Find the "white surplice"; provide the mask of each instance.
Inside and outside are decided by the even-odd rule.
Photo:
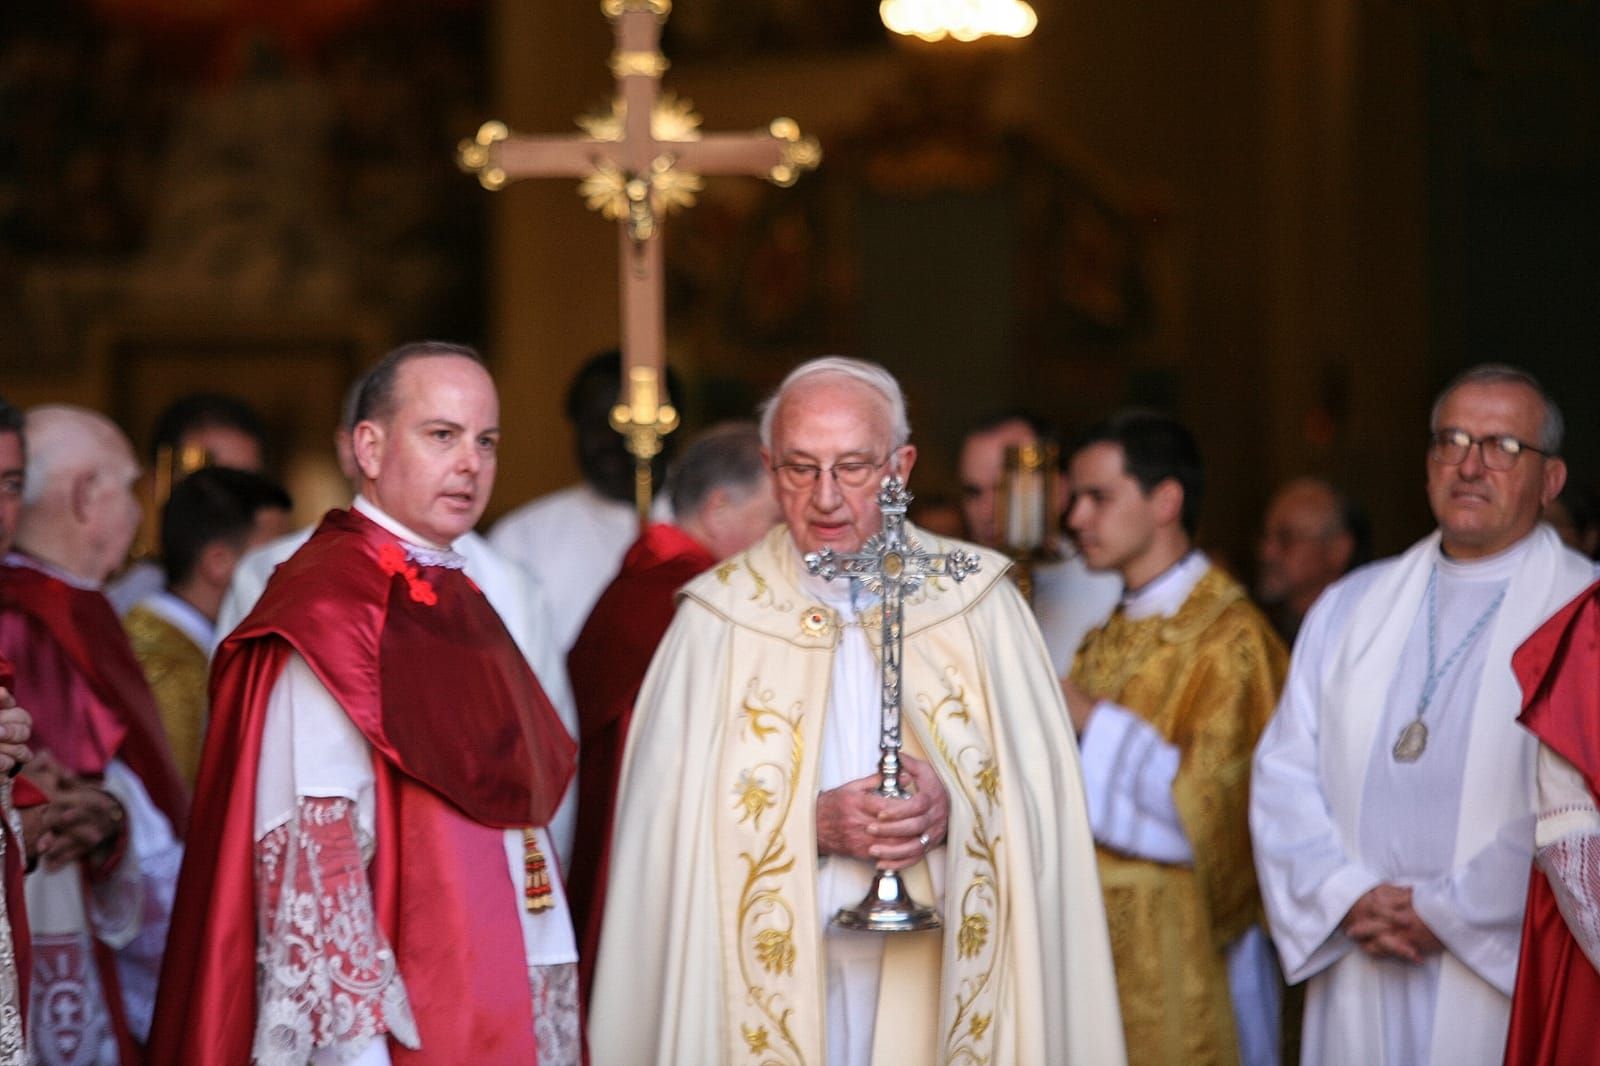
[[[254,834],[257,842],[292,820],[305,799],[343,799],[354,803],[359,839],[375,839],[375,781],[370,744],[299,655],[291,654],[268,699],[257,781]],[[506,906],[513,907],[520,918],[527,964],[535,987],[551,967],[575,967],[577,956],[569,909],[561,877],[552,877],[553,906],[534,915],[523,906],[524,844],[522,829],[509,829],[503,835],[508,873]],[[385,1040],[367,1039],[359,1047],[325,1048],[312,1056],[314,1065],[357,1062],[365,1066],[381,1066],[389,1061]],[[541,1039],[540,1066],[577,1066],[577,1004],[573,995],[565,1040]],[[359,496],[354,509],[410,544],[420,544],[419,538]],[[547,829],[538,829],[539,845],[548,853],[553,846]],[[571,1057],[546,1056],[546,1051],[560,1044]],[[258,1004],[258,1019],[273,1013]],[[399,959],[399,977],[404,981],[404,961]],[[575,993],[575,971],[570,974]]]
[[[570,650],[599,597],[617,573],[627,550],[641,533],[635,505],[607,498],[584,482],[535,499],[504,516],[491,530],[488,540],[495,549],[536,576],[550,597],[554,637],[563,658]],[[664,497],[659,497],[652,516],[660,520],[668,518]]]
[[[1541,526],[1506,551],[1483,560],[1456,562],[1442,555],[1437,532],[1398,557],[1365,567],[1331,586],[1311,609],[1298,636],[1284,696],[1258,747],[1252,777],[1251,824],[1259,882],[1284,971],[1291,982],[1309,980],[1302,1055],[1304,1063],[1459,1064],[1498,1062],[1504,1044],[1533,840],[1535,742],[1515,721],[1520,702],[1510,654],[1535,627],[1592,580],[1593,564],[1563,547],[1548,527]],[[1416,912],[1446,947],[1419,965],[1369,958],[1339,928],[1349,908],[1381,882],[1411,886]],[[1423,719],[1428,731],[1426,751],[1413,763],[1399,763],[1390,753],[1400,733],[1416,716],[1428,666],[1427,582],[1437,569],[1437,655],[1440,668],[1504,589],[1506,598],[1442,678]]]
[[[1032,608],[1057,676],[1064,677],[1070,672],[1077,649],[1088,632],[1106,621],[1118,604],[1122,593],[1122,581],[1118,573],[1090,571],[1079,553],[1069,547],[1070,554],[1058,561],[1038,564],[1033,568]]]
[[[498,552],[479,534],[470,531],[452,543],[451,548],[465,559],[465,573],[478,585],[519,647],[567,730],[576,741],[578,734],[577,714],[565,664],[565,648],[559,645],[551,618],[549,595],[536,577]],[[255,606],[274,570],[310,538],[316,526],[309,526],[276,539],[246,554],[237,566],[220,609],[215,630],[218,642],[231,632]],[[548,827],[561,869],[569,869],[576,828],[577,782],[575,777]]]
[[[1141,715],[1110,700],[1099,700],[1079,743],[1090,822],[1096,842],[1125,855],[1171,865],[1192,866],[1194,854],[1172,795],[1182,753]],[[1253,925],[1227,948],[1226,968],[1243,1066],[1272,1066],[1279,1061],[1281,982],[1271,956],[1271,946],[1261,927]],[[1122,597],[1122,612],[1131,620],[1176,615],[1212,564],[1202,552],[1193,551],[1146,586]]]

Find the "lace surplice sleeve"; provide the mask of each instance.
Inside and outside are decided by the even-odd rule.
[[[1595,809],[1595,797],[1576,766],[1539,743],[1539,820],[1534,831],[1534,863],[1546,876],[1566,924],[1591,964],[1600,971],[1600,810]]]
[[[363,737],[300,658],[293,655],[269,700],[257,786],[256,867],[258,918],[258,1009],[252,1061],[269,1066],[303,1066],[307,1063],[388,1061],[381,1036],[386,1033],[410,1049],[421,1045],[391,944],[376,920],[368,877],[373,825],[371,753]]]
[[[1539,813],[1536,829],[1535,863],[1546,875],[1568,928],[1590,962],[1600,970],[1600,810],[1581,773],[1571,763],[1541,743],[1538,758]]]

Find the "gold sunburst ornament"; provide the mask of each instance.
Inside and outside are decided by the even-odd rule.
[[[690,100],[665,91],[653,104],[651,116],[651,135],[657,142],[690,142],[699,140],[702,119]],[[577,123],[589,137],[597,141],[612,143],[621,142],[624,137],[627,106],[622,96],[614,96],[606,108],[594,110],[579,117]]]

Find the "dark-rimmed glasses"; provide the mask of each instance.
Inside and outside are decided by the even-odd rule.
[[[1460,429],[1445,429],[1431,433],[1428,452],[1429,459],[1442,465],[1459,465],[1464,461],[1474,445],[1480,446],[1482,462],[1489,470],[1503,471],[1512,469],[1524,451],[1550,457],[1552,453],[1509,435],[1495,434],[1475,437]]]
[[[829,473],[839,487],[853,489],[863,487],[871,481],[875,472],[883,467],[890,459],[886,457],[880,461],[850,460],[835,463],[827,467],[809,463],[790,463],[776,464],[772,468],[782,488],[793,491],[806,491],[813,487],[824,472]]]

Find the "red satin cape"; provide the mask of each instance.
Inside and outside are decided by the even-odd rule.
[[[1505,1059],[1508,1066],[1576,1066],[1600,1061],[1600,976],[1576,943],[1558,909],[1546,875],[1535,866],[1531,874]],[[1540,627],[1515,653],[1512,664],[1523,690],[1522,724],[1581,771],[1590,792],[1600,797],[1600,629],[1600,586],[1597,582]]]
[[[365,735],[374,750],[378,839],[369,873],[377,916],[395,951],[425,1049],[415,1054],[389,1041],[394,1062],[535,1062],[531,1004],[519,917],[514,908],[489,902],[514,899],[500,830],[548,821],[574,769],[575,747],[493,608],[460,571],[416,567],[410,576],[393,568],[395,538],[357,513],[333,511],[305,547],[276,572],[256,609],[219,649],[212,673],[212,714],[197,780],[197,814],[180,879],[152,1037],[152,1062],[221,1066],[248,1062],[256,1012],[254,842],[254,801],[267,699],[292,651],[300,654]]]
[[[173,760],[153,696],[126,635],[109,601],[99,591],[79,588],[25,564],[0,567],[0,612],[11,612],[28,619],[34,631],[23,647],[3,648],[18,667],[16,698],[34,714],[34,747],[48,749],[75,773],[99,778],[110,758],[120,757],[139,778],[152,801],[168,819],[180,840],[185,836],[189,814],[188,792]],[[51,640],[87,684],[93,698],[86,710],[87,721],[65,721],[59,693],[48,692],[49,679],[28,669],[31,658],[40,653],[36,640]]]
[[[632,710],[648,666],[674,615],[676,591],[717,562],[704,547],[677,526],[654,523],[629,549],[618,573],[597,603],[566,660],[580,723],[579,801],[572,868],[566,883],[579,945],[581,999],[587,1003],[603,916],[614,803]]]

